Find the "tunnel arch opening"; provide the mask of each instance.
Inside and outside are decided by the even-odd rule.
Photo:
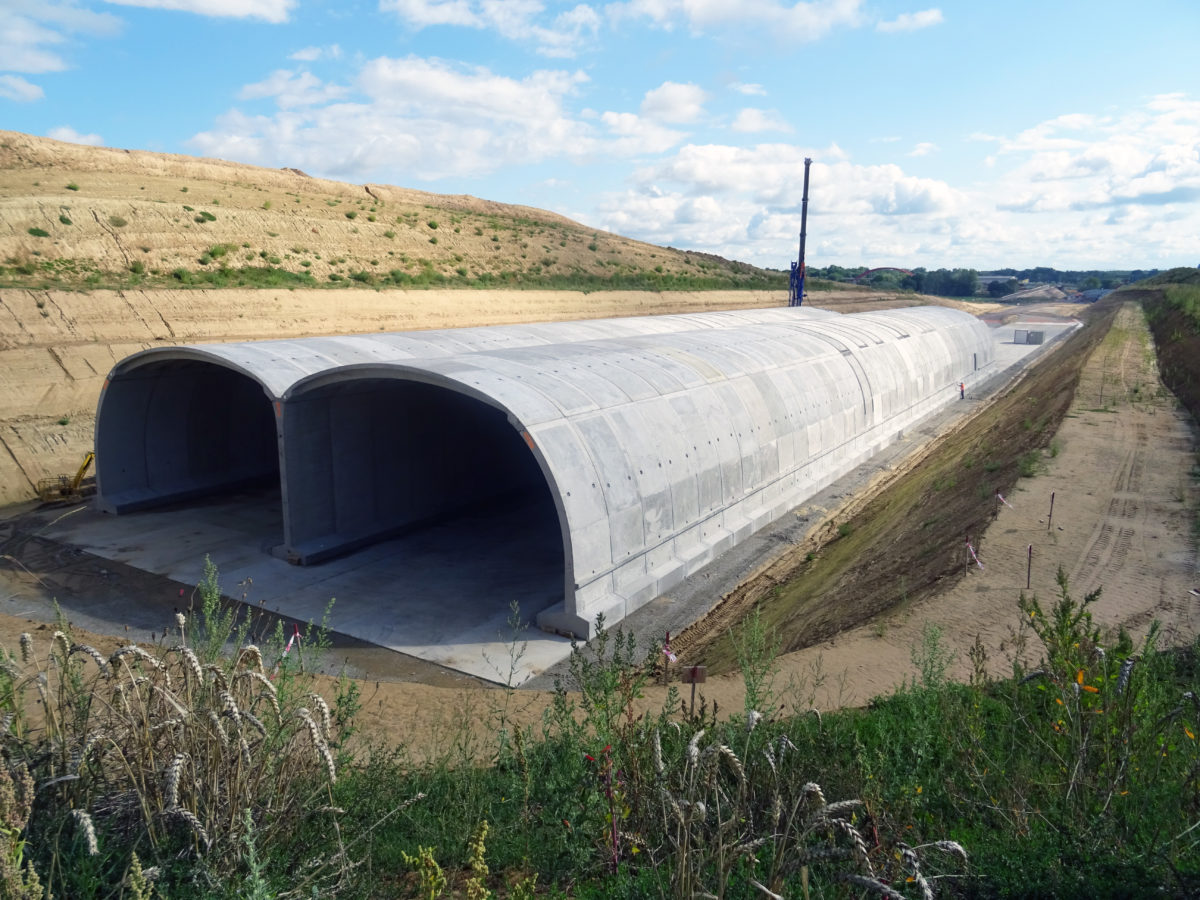
[[[314,564],[383,540],[450,523],[470,525],[463,533],[462,557],[470,560],[475,543],[491,528],[519,528],[528,538],[520,543],[542,568],[552,561],[555,575],[555,599],[560,601],[565,580],[564,541],[559,508],[539,459],[505,411],[459,390],[406,376],[403,371],[361,371],[300,383],[285,399],[282,416],[284,526],[287,557],[298,564]]]
[[[96,425],[97,474],[103,506],[108,512],[121,513],[252,488],[279,489],[280,461],[275,418],[271,400],[260,382],[240,371],[214,362],[187,358],[152,359],[113,374],[101,397]]]

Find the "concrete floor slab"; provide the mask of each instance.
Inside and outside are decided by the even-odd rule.
[[[569,655],[570,641],[527,626],[513,631],[511,604],[517,603],[519,621],[526,623],[561,597],[561,538],[556,530],[531,526],[527,508],[486,510],[400,539],[389,540],[317,566],[296,567],[269,555],[278,540],[279,490],[238,493],[172,507],[141,511],[115,517],[89,511],[49,526],[45,535],[99,555],[191,585],[201,580],[206,555],[217,565],[226,594],[297,619],[320,622],[328,609],[330,629],[491,681],[520,684]],[[513,664],[514,648],[523,652]]]

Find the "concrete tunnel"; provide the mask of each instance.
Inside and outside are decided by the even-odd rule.
[[[101,508],[115,514],[260,486],[277,484],[281,522],[274,554],[306,566],[432,526],[451,524],[494,506],[520,510],[522,526],[560,555],[561,593],[537,618],[548,629],[590,637],[598,612],[611,624],[651,600],[903,435],[915,423],[958,397],[958,384],[986,378],[994,364],[988,328],[969,314],[938,306],[845,315],[810,308],[756,310],[342,337],[152,348],[127,358],[113,368],[100,399],[95,430]]]

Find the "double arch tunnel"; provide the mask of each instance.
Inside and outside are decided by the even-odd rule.
[[[939,307],[841,315],[813,308],[757,310],[289,340],[153,348],[127,357],[111,371],[98,405],[96,437],[100,507],[111,514],[188,501],[257,485],[279,485],[283,535],[273,554],[307,566],[433,526],[450,527],[485,508],[519,509],[532,534],[561,545],[561,595],[537,616],[541,627],[587,637],[601,612],[611,624],[660,594],[892,442],[994,368],[993,345],[988,328],[968,313]],[[463,565],[472,551],[464,536]]]

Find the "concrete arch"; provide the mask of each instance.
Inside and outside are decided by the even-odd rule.
[[[106,382],[98,405],[95,444],[98,460],[104,459],[101,509],[116,514],[279,480],[278,437],[269,393],[255,372],[198,348],[180,348],[174,353],[148,353],[127,359],[119,374],[115,371]]]
[[[200,410],[235,372],[248,410],[252,384],[273,410],[284,514],[282,556],[309,563],[450,515],[473,503],[504,502],[518,494],[556,521],[562,548],[562,598],[541,613],[543,627],[587,636],[598,613],[616,622],[849,470],[934,410],[958,397],[958,383],[974,381],[993,365],[988,328],[966,313],[927,307],[842,316],[808,308],[706,314],[150,350],[120,363],[102,397],[97,426],[100,488],[107,506],[117,512],[137,494],[125,473],[152,465],[104,457],[139,452],[136,439],[111,439],[134,415],[154,416],[156,405],[145,400],[189,379]],[[153,503],[156,483],[149,478],[136,502]],[[133,426],[144,435],[180,427],[167,424]],[[169,440],[140,439],[146,457]],[[193,491],[211,490],[211,481],[200,478]]]

